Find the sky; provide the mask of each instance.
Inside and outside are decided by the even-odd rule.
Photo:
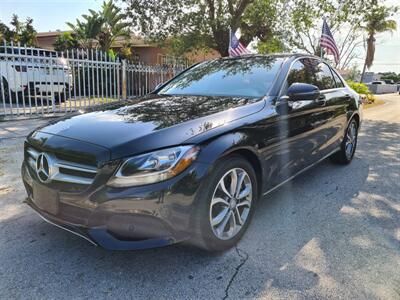
[[[72,22],[90,9],[98,10],[104,0],[0,0],[0,20],[8,25],[13,13],[17,14],[22,19],[29,17],[33,18],[35,27],[39,32],[61,30],[68,30],[68,26],[64,22]],[[377,44],[374,64],[370,71],[378,72],[393,71],[400,74],[400,12],[393,18],[397,21],[398,29],[394,34],[387,33],[381,34],[377,36]],[[397,0],[384,1],[389,5],[399,4]],[[360,70],[362,66],[362,61],[358,61]]]

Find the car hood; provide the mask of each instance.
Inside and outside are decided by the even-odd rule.
[[[111,159],[114,159],[160,148],[181,144],[190,138],[261,110],[265,102],[252,98],[214,97],[208,96],[173,96],[147,95],[135,103],[127,101],[106,107],[99,108],[91,112],[83,112],[53,122],[39,129],[40,132],[56,135],[97,145],[108,148],[111,154]]]

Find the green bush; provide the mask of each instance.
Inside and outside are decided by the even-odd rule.
[[[349,80],[348,79],[347,83],[352,89],[360,95],[363,102],[364,103],[373,103],[375,102],[375,98],[373,94],[369,91],[368,87],[363,83],[357,83],[353,81]]]
[[[360,94],[366,95],[371,94],[367,86],[363,83],[357,83],[353,81],[347,81],[347,84],[356,92]]]

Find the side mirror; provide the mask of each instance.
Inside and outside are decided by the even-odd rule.
[[[318,87],[310,84],[302,83],[293,83],[288,89],[287,94],[289,99],[287,100],[291,101],[312,100],[317,100],[320,96],[320,91]]]

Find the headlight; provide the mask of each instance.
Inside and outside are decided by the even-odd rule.
[[[157,151],[133,157],[125,160],[116,173],[108,182],[109,186],[117,187],[138,186],[154,183],[166,180],[177,175],[187,168],[196,159],[199,152],[199,148],[195,146],[181,146]]]

